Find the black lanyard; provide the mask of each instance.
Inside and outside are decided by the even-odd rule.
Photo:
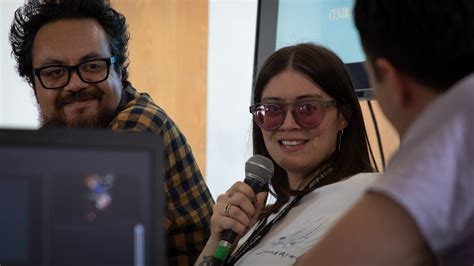
[[[251,235],[241,247],[231,256],[229,258],[226,263],[228,265],[234,265],[244,254],[257,245],[276,223],[280,221],[283,217],[287,215],[291,208],[297,204],[305,194],[294,197],[273,219],[267,223],[267,217],[259,222],[258,226]],[[327,176],[332,173],[333,169],[329,168],[314,179],[306,186],[305,190],[310,190],[318,184]]]

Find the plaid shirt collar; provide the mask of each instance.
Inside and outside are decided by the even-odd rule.
[[[146,93],[140,93],[135,89],[133,87],[130,82],[127,82],[127,84],[123,92],[121,103],[120,103],[118,108],[117,109],[117,113],[118,113],[132,106],[137,105],[148,105],[153,102],[150,96]]]

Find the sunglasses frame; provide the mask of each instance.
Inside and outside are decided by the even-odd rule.
[[[326,110],[331,107],[337,105],[337,102],[334,100],[329,100],[327,101],[315,99],[307,100],[302,100],[290,103],[258,103],[250,106],[249,110],[252,115],[255,122],[262,130],[269,131],[275,131],[282,126],[285,120],[286,120],[286,116],[288,112],[288,106],[291,106],[291,114],[293,118],[297,124],[304,128],[315,128],[319,126],[323,120],[325,116]],[[314,126],[309,127],[302,124],[301,123],[295,114],[298,103],[316,103],[321,107],[322,113],[321,122]],[[264,128],[263,124],[257,119],[257,114],[264,105],[273,105],[278,106],[282,108],[282,118],[281,123],[277,126],[270,128]]]

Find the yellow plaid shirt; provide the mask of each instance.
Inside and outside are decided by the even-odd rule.
[[[207,187],[192,153],[191,149],[184,136],[173,122],[161,108],[154,103],[149,95],[145,93],[139,93],[129,84],[124,91],[125,102],[120,109],[118,114],[109,125],[110,130],[117,131],[152,132],[163,138],[166,156],[164,164],[165,170],[165,184],[164,189],[167,199],[167,215],[164,223],[167,234],[167,249],[168,265],[189,265],[194,263],[204,246],[210,234],[210,218],[212,214],[212,208],[214,201]]]

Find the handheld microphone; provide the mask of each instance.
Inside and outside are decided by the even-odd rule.
[[[248,159],[245,165],[245,177],[244,182],[252,188],[255,194],[261,192],[264,186],[269,182],[272,177],[274,173],[274,166],[271,160],[264,156],[260,155],[255,155]],[[221,235],[221,239],[215,253],[214,258],[215,264],[219,265],[223,264],[225,260],[229,254],[230,249],[238,235],[238,234],[229,229],[223,231]]]

